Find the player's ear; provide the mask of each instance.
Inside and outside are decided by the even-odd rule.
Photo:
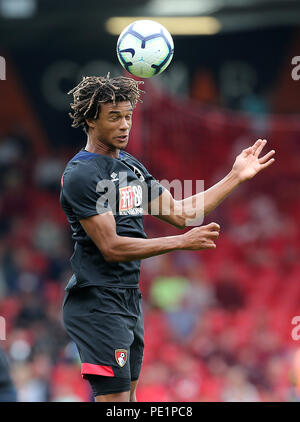
[[[95,128],[96,123],[95,119],[85,119],[86,123],[87,124],[89,128]]]

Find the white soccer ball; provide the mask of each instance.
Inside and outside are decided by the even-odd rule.
[[[150,20],[139,20],[130,24],[123,30],[118,39],[117,46],[117,55],[121,64],[127,71],[136,76],[143,78],[148,78],[161,73],[165,70],[170,63],[172,59],[174,51],[174,44],[171,36],[167,29],[157,22]]]

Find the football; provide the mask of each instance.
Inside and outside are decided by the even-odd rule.
[[[127,71],[136,76],[143,78],[148,78],[159,74],[163,72],[171,62],[174,52],[174,45],[172,37],[166,28],[157,22],[150,20],[138,20],[127,26],[121,33],[117,42],[117,55],[121,64]]]

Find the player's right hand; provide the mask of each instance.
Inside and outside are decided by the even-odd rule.
[[[220,226],[214,222],[207,225],[199,227],[194,228],[183,234],[184,245],[182,249],[189,250],[214,249],[215,249],[216,245],[214,241],[219,237]]]

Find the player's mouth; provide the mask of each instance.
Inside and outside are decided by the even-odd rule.
[[[128,135],[122,135],[114,138],[119,141],[124,142],[128,140]]]

